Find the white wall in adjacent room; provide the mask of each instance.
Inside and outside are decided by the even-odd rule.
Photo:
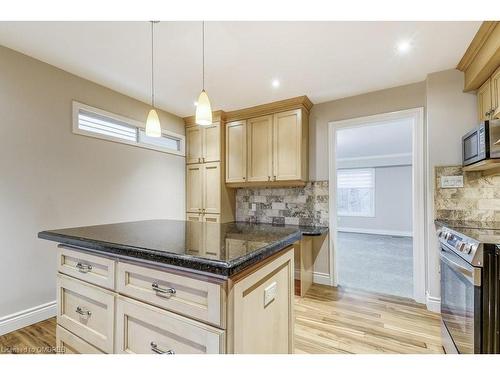
[[[375,168],[375,217],[338,216],[338,230],[343,231],[349,231],[363,233],[369,233],[393,235],[411,236],[412,232],[412,165],[398,166],[379,167]]]

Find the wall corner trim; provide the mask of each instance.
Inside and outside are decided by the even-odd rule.
[[[0,336],[50,318],[55,316],[57,311],[57,305],[55,300],[47,303],[43,304],[21,311],[2,317],[0,317]]]

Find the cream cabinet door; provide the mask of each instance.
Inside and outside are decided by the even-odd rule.
[[[220,161],[220,123],[214,123],[208,127],[204,127],[202,130],[202,136],[203,140],[202,145],[202,160],[204,163],[211,162],[216,162]]]
[[[215,354],[224,353],[225,345],[224,331],[142,303],[120,296],[117,302],[117,343],[116,354]]]
[[[298,180],[303,178],[302,173],[302,122],[300,109],[279,113],[274,115],[274,121],[273,148],[274,152],[273,159],[273,180],[281,181],[286,180]]]
[[[213,163],[208,163],[203,165],[203,212],[210,214],[216,214],[220,213],[221,193],[221,179],[220,162]]]
[[[491,80],[491,89],[492,101],[493,113],[491,117],[491,118],[496,119],[500,118],[500,68],[492,75]]]
[[[204,168],[203,164],[192,164],[186,166],[186,211],[193,213],[201,213],[203,206],[202,197],[203,199],[203,182]]]
[[[186,164],[198,163],[202,162],[203,152],[203,140],[202,129],[198,126],[194,126],[186,128]]]
[[[255,182],[270,181],[272,176],[272,168],[273,164],[272,160],[273,154],[273,116],[263,116],[262,117],[254,118],[247,121],[248,147],[248,161],[247,174],[249,182]]]
[[[201,223],[203,215],[201,214],[187,214],[186,232],[185,239],[186,253],[193,255],[201,255],[203,251],[203,228]]]
[[[204,244],[204,253],[209,256],[217,257],[220,255],[221,245],[221,230],[219,225],[215,225],[214,223],[219,223],[220,219],[219,215],[210,215],[206,214],[208,215],[204,215],[204,220],[207,224],[204,225],[204,233],[203,238]]]
[[[86,341],[106,353],[113,353],[114,341],[114,321],[115,293],[58,273],[57,282],[57,323],[63,327]]]
[[[492,108],[491,82],[489,78],[479,89],[477,93],[478,107],[478,113],[480,121],[484,121],[489,119],[490,117],[489,115]]]
[[[226,124],[226,182],[228,183],[245,182],[246,179],[247,169],[246,163],[247,157],[246,121],[234,121]]]

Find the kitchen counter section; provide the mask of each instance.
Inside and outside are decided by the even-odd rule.
[[[268,224],[254,224],[239,222],[221,224],[217,223],[168,220],[140,221],[63,229],[39,232],[37,237],[57,242],[61,244],[139,260],[145,260],[203,272],[224,277],[229,277],[267,258],[301,239],[302,235],[315,236],[325,233],[328,229],[323,227],[279,226]]]

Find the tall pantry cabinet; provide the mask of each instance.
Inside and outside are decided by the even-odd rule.
[[[233,189],[227,189],[224,184],[225,176],[225,154],[223,145],[225,144],[224,117],[222,111],[214,112],[212,126],[202,127],[195,124],[194,117],[185,118],[186,130],[186,220],[193,221],[220,222],[227,222],[234,221],[234,212],[235,206]]]

